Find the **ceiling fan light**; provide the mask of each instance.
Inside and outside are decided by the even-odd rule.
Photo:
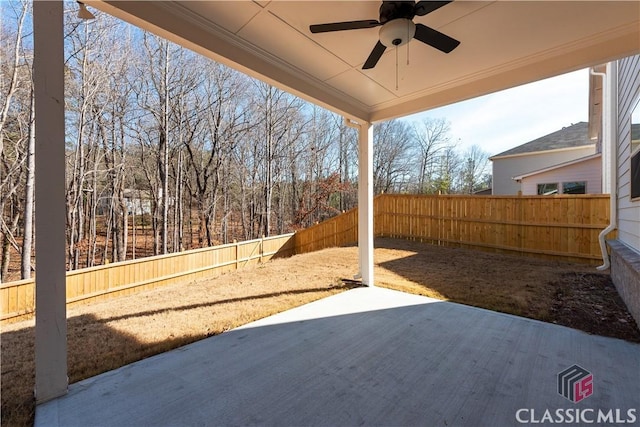
[[[387,47],[396,47],[401,46],[409,42],[415,36],[416,26],[410,19],[398,18],[385,23],[379,30],[379,39],[381,43]]]

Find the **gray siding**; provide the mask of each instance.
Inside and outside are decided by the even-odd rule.
[[[595,154],[595,145],[566,150],[554,151],[519,155],[511,157],[499,158],[494,158],[492,163],[493,173],[493,181],[492,186],[494,195],[516,195],[521,188],[520,184],[512,179],[513,177],[539,170],[580,158]]]
[[[521,190],[523,195],[537,195],[537,185],[545,183],[558,183],[560,192],[562,189],[562,183],[577,181],[582,181],[586,182],[586,194],[598,194],[602,193],[602,160],[600,156],[589,160],[544,172],[523,178],[521,184]]]
[[[631,153],[630,116],[633,108],[640,98],[640,56],[634,56],[618,61],[618,127],[617,160],[618,216],[618,239],[640,253],[640,200],[632,201],[630,197],[630,163]]]

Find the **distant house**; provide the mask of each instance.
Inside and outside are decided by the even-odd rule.
[[[124,199],[128,210],[128,214],[133,215],[137,215],[150,214],[152,207],[152,199],[149,191],[133,189],[125,189],[123,193]],[[105,215],[109,213],[112,208],[113,200],[111,195],[107,195],[99,197],[96,210],[98,215]]]
[[[602,193],[602,155],[599,153],[584,157],[518,176],[512,178],[520,184],[520,190],[523,195],[542,195],[565,194],[595,194]]]
[[[492,195],[514,195],[521,191],[523,195],[580,194],[602,193],[602,162],[598,144],[589,136],[589,123],[580,122],[491,157],[493,169]]]
[[[130,189],[124,189],[124,196],[128,209],[128,213],[135,215],[151,214],[151,210],[152,208],[151,203],[152,199],[149,191],[144,190]]]

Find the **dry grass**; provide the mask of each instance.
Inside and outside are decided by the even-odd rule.
[[[350,247],[330,249],[285,259],[273,260],[267,264],[221,276],[214,279],[174,285],[101,303],[73,308],[68,313],[68,363],[71,383],[202,338],[220,333],[237,326],[347,289],[340,279],[353,277],[357,264],[357,248]],[[558,290],[564,278],[593,273],[593,267],[506,256],[467,250],[437,247],[400,240],[382,239],[376,242],[376,281],[378,285],[515,314],[552,321],[557,305]],[[4,325],[2,332],[2,426],[29,425],[33,423],[33,320]]]
[[[214,279],[174,285],[101,303],[72,308],[68,312],[68,360],[69,378],[71,383],[227,330],[260,318],[348,289],[340,279],[354,275],[357,262],[357,249],[348,247],[338,258],[331,250],[271,261],[267,264],[223,275]],[[2,426],[32,425],[34,407],[32,393],[34,386],[34,322],[30,320],[3,326],[1,347],[2,363]]]
[[[450,300],[465,304],[542,320],[548,320],[550,303],[555,291],[552,282],[566,272],[595,272],[591,266],[504,255],[458,248],[428,246],[422,243],[391,239],[380,239],[378,246],[381,250],[376,251],[376,263],[381,267],[375,279],[377,285],[436,298]]]

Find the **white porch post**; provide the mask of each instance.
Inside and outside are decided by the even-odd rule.
[[[359,136],[359,160],[358,164],[359,168],[358,181],[358,240],[360,273],[364,284],[368,286],[374,286],[373,260],[374,248],[373,221],[373,127],[371,123],[365,122],[361,122],[358,128]]]
[[[63,1],[33,1],[35,121],[36,163],[35,167],[36,255],[35,390],[36,403],[40,403],[65,394],[68,386],[67,369],[67,349],[65,251],[65,134],[64,112]]]

